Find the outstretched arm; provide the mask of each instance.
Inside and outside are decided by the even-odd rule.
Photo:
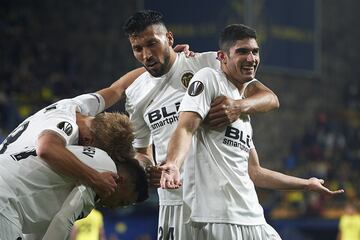
[[[330,190],[324,186],[324,180],[318,179],[314,177],[307,179],[300,178],[287,175],[261,167],[259,161],[257,153],[255,149],[251,149],[250,153],[248,169],[250,177],[256,186],[264,188],[274,189],[291,190],[308,190],[326,194],[331,195],[339,194],[345,192],[342,189],[333,191]]]
[[[244,93],[245,97],[244,99],[235,100],[225,96],[220,96],[214,99],[211,105],[211,108],[208,114],[207,119],[211,127],[215,128],[224,126],[237,120],[241,114],[251,114],[259,112],[266,112],[274,109],[279,108],[279,102],[277,96],[267,87],[258,81],[254,81],[247,86]]]
[[[98,93],[104,98],[105,102],[105,109],[106,109],[112,106],[124,97],[124,93],[127,88],[143,73],[145,72],[145,68],[141,67],[131,71],[127,73],[120,78],[116,81],[109,87],[102,89],[97,92]]]
[[[37,142],[36,151],[37,155],[47,162],[51,168],[60,173],[74,178],[79,180],[83,183],[93,188],[97,194],[101,197],[105,197],[109,195],[114,192],[117,186],[115,180],[118,177],[116,173],[110,172],[103,172],[101,173],[89,167],[85,164],[80,161],[73,153],[66,148],[64,139],[56,133],[50,130],[45,130],[39,137]]]
[[[197,113],[193,112],[181,112],[179,118],[178,126],[172,136],[168,146],[168,150],[166,163],[161,167],[162,173],[160,184],[162,188],[178,188],[181,184],[180,179],[180,175],[179,170],[183,163],[187,155],[191,145],[192,141],[192,136],[199,126],[202,120],[202,119]]]

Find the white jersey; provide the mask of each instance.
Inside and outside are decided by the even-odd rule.
[[[41,158],[37,157],[35,149],[26,151],[15,154],[0,154],[0,214],[19,227],[25,233],[37,233],[37,231],[43,232],[60,209],[65,207],[62,205],[66,201],[70,203],[66,208],[70,208],[75,221],[77,217],[81,217],[85,216],[93,209],[95,201],[95,193],[90,187],[86,187],[82,185],[77,186],[77,180],[72,178],[61,175],[51,169]],[[73,153],[85,164],[100,172],[108,171],[117,172],[115,164],[111,158],[104,151],[91,147],[73,146],[66,147]],[[74,203],[77,202],[76,206],[69,206]],[[71,194],[72,199],[68,199]]]
[[[64,138],[66,145],[74,144],[78,144],[78,127],[76,123],[76,112],[86,116],[94,116],[103,111],[105,106],[104,100],[102,96],[96,93],[92,94],[84,94],[74,98],[61,100],[49,106],[42,109],[33,115],[24,120],[3,142],[0,146],[0,154],[5,153],[11,153],[18,152],[26,148],[35,146],[39,135],[45,130],[51,130],[57,133]]]
[[[257,225],[265,223],[263,210],[258,200],[254,185],[248,173],[248,161],[250,148],[255,148],[252,139],[252,129],[250,121],[250,117],[247,115],[221,129],[212,130],[206,127],[206,125],[201,125],[194,136],[192,149],[194,156],[186,160],[184,169],[185,173],[184,182],[184,206],[189,206],[191,211],[189,215],[185,217],[184,221],[223,223],[237,224],[242,225]],[[243,98],[243,94],[226,78],[224,73],[220,70],[214,70],[210,68],[205,68],[195,74],[189,85],[188,90],[182,101],[179,111],[187,111],[196,112],[204,119],[210,109],[211,102],[217,97],[221,95],[227,96],[233,99],[239,99]],[[245,90],[248,83],[244,87]]]
[[[174,63],[168,73],[158,78],[154,78],[147,72],[141,75],[126,91],[127,98],[126,101],[126,109],[130,116],[130,118],[134,125],[134,132],[135,136],[134,147],[139,148],[147,147],[153,141],[155,148],[156,160],[159,165],[166,160],[167,148],[172,134],[176,129],[178,118],[178,109],[187,87],[190,80],[195,73],[202,68],[206,67],[219,68],[220,64],[216,57],[216,52],[207,52],[205,53],[198,53],[193,57],[187,58],[184,53],[178,54]],[[182,193],[181,188],[177,190],[158,189],[160,205],[177,205],[182,204]]]

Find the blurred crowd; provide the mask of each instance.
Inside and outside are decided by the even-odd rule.
[[[129,54],[128,42],[122,31],[122,25],[129,12],[133,12],[135,8],[135,3],[124,4],[118,0],[100,1],[78,1],[60,2],[55,0],[43,1],[7,1],[2,1],[0,12],[0,132],[0,136],[7,135],[8,131],[16,126],[20,120],[31,114],[38,109],[61,98],[70,97],[86,92],[93,91],[106,86],[130,69],[134,67],[132,60],[123,61]]]
[[[283,161],[281,170],[287,172],[292,175],[304,177],[308,178],[313,176],[325,180],[325,185],[333,190],[343,188],[346,194],[334,197],[326,196],[311,192],[293,191],[273,192],[269,193],[265,192],[262,195],[269,214],[274,219],[308,217],[338,218],[342,213],[347,202],[355,202],[359,200],[360,188],[359,181],[360,175],[360,91],[358,82],[347,86],[344,92],[344,104],[342,109],[335,109],[330,112],[317,112],[313,122],[299,139],[294,139],[288,155]]]

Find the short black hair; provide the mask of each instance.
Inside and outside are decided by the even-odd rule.
[[[227,26],[226,26],[224,30],[221,32],[219,40],[219,49],[224,51],[228,53],[231,47],[236,41],[245,39],[250,38],[256,39],[256,31],[250,27],[247,26],[242,24],[232,24]]]
[[[152,10],[144,10],[137,12],[127,19],[123,27],[124,32],[129,36],[130,36],[134,34],[138,34],[145,30],[148,26],[159,24],[164,26],[165,28],[165,25],[163,21],[163,15],[160,13],[156,11]]]
[[[131,158],[124,161],[118,162],[116,162],[116,164],[117,168],[122,170],[126,169],[131,177],[131,181],[135,183],[136,188],[135,186],[136,191],[138,194],[137,201],[135,202],[139,203],[144,201],[149,197],[148,188],[148,183],[146,175],[144,168],[140,166],[139,162],[135,159]]]

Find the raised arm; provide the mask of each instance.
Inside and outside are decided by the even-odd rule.
[[[162,173],[160,184],[162,188],[176,188],[181,185],[180,178],[180,174],[179,170],[181,167],[187,155],[192,142],[192,136],[199,126],[202,120],[202,119],[197,113],[193,112],[181,112],[179,117],[179,121],[176,129],[172,136],[168,146],[167,159],[165,164],[162,167],[161,165]]]
[[[249,158],[248,169],[250,177],[256,186],[259,187],[272,189],[293,190],[308,190],[326,194],[331,195],[339,194],[345,192],[342,189],[338,190],[332,191],[327,188],[323,186],[325,180],[319,179],[314,177],[307,179],[300,178],[287,175],[261,167],[259,161],[257,153],[255,149],[251,149]]]
[[[141,67],[131,71],[127,73],[120,78],[116,81],[110,86],[106,88],[102,89],[97,92],[98,93],[104,98],[105,102],[105,109],[106,109],[112,106],[124,97],[124,93],[127,88],[143,73],[145,72],[145,68]]]
[[[248,84],[246,88],[244,94],[246,98],[235,100],[225,96],[218,97],[212,102],[210,111],[209,112],[207,118],[209,122],[210,126],[215,128],[224,126],[237,120],[241,114],[251,114],[259,112],[266,112],[274,109],[279,108],[279,102],[277,96],[267,87],[257,80]]]
[[[116,187],[115,179],[118,177],[116,173],[109,172],[105,172],[101,173],[89,167],[85,164],[80,161],[74,154],[65,147],[65,141],[61,136],[54,132],[50,130],[45,130],[39,137],[37,142],[36,151],[37,155],[47,162],[51,168],[60,173],[74,178],[87,185],[93,188],[100,197],[104,197],[108,196],[115,191]]]

